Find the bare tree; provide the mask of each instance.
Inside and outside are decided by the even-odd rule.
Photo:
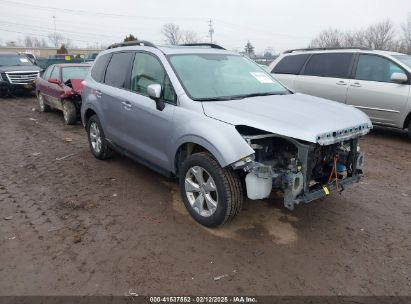
[[[401,26],[402,32],[402,38],[405,49],[404,51],[409,54],[411,54],[411,12],[408,16],[407,21]]]
[[[329,29],[322,31],[316,38],[311,41],[310,46],[311,47],[318,47],[322,48],[329,47],[341,47],[343,44],[344,37],[344,33],[336,29],[330,28]]]
[[[395,31],[394,26],[391,21],[387,20],[370,26],[365,30],[365,40],[366,46],[373,49],[384,50],[390,50],[392,46],[395,39]]]
[[[185,43],[189,44],[190,43],[199,43],[200,40],[196,32],[188,30],[186,31],[184,31],[182,35],[182,42]]]
[[[57,48],[58,47],[65,41],[65,39],[61,34],[57,33],[53,33],[48,35],[48,38],[53,46]]]
[[[161,33],[164,37],[165,42],[170,44],[173,45],[178,45],[182,41],[183,35],[178,25],[176,25],[172,23],[170,23],[163,25]]]

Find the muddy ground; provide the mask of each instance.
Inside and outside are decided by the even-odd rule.
[[[353,186],[341,195],[335,194],[326,199],[298,207],[290,213],[275,199],[258,202],[246,201],[244,210],[231,224],[216,230],[205,229],[191,220],[180,201],[176,181],[165,178],[139,164],[121,156],[105,162],[96,160],[89,151],[85,133],[81,125],[64,126],[61,113],[38,113],[35,98],[0,99],[0,295],[124,295],[130,292],[147,295],[411,295],[411,143],[404,132],[376,129],[362,141],[362,148],[367,154],[366,175],[362,182]]]

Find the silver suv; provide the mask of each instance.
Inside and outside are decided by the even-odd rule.
[[[99,55],[84,83],[82,110],[82,121],[87,130],[90,148],[96,158],[105,159],[111,156],[114,150],[143,163],[167,176],[179,178],[181,195],[187,209],[194,219],[205,226],[214,227],[222,224],[233,218],[242,209],[244,191],[252,200],[268,198],[273,189],[283,192],[285,206],[290,209],[300,202],[309,202],[329,194],[333,191],[341,191],[349,184],[359,181],[363,165],[363,155],[358,146],[359,137],[368,133],[372,125],[368,117],[362,112],[350,106],[301,94],[293,94],[281,85],[267,72],[247,58],[212,44],[168,47],[157,47],[147,42],[115,44]]]
[[[329,99],[357,107],[366,113],[374,124],[403,129],[407,129],[411,139],[411,97],[410,93],[411,75],[411,56],[399,53],[362,49],[343,49],[304,49],[287,51],[278,58],[270,65],[269,70],[278,81],[293,91]]]

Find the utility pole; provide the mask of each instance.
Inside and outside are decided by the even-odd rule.
[[[53,18],[54,28],[54,41],[55,47],[58,47],[57,39],[56,24],[56,16],[53,15],[52,18]]]
[[[208,23],[209,24],[209,28],[210,42],[213,43],[213,33],[214,35],[213,21],[211,18]]]

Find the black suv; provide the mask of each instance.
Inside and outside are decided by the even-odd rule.
[[[17,53],[10,52],[4,53],[0,53],[0,96],[3,96],[9,92],[13,93],[19,91],[25,91],[34,92],[36,78],[39,76],[41,69],[33,64],[26,55]]]

